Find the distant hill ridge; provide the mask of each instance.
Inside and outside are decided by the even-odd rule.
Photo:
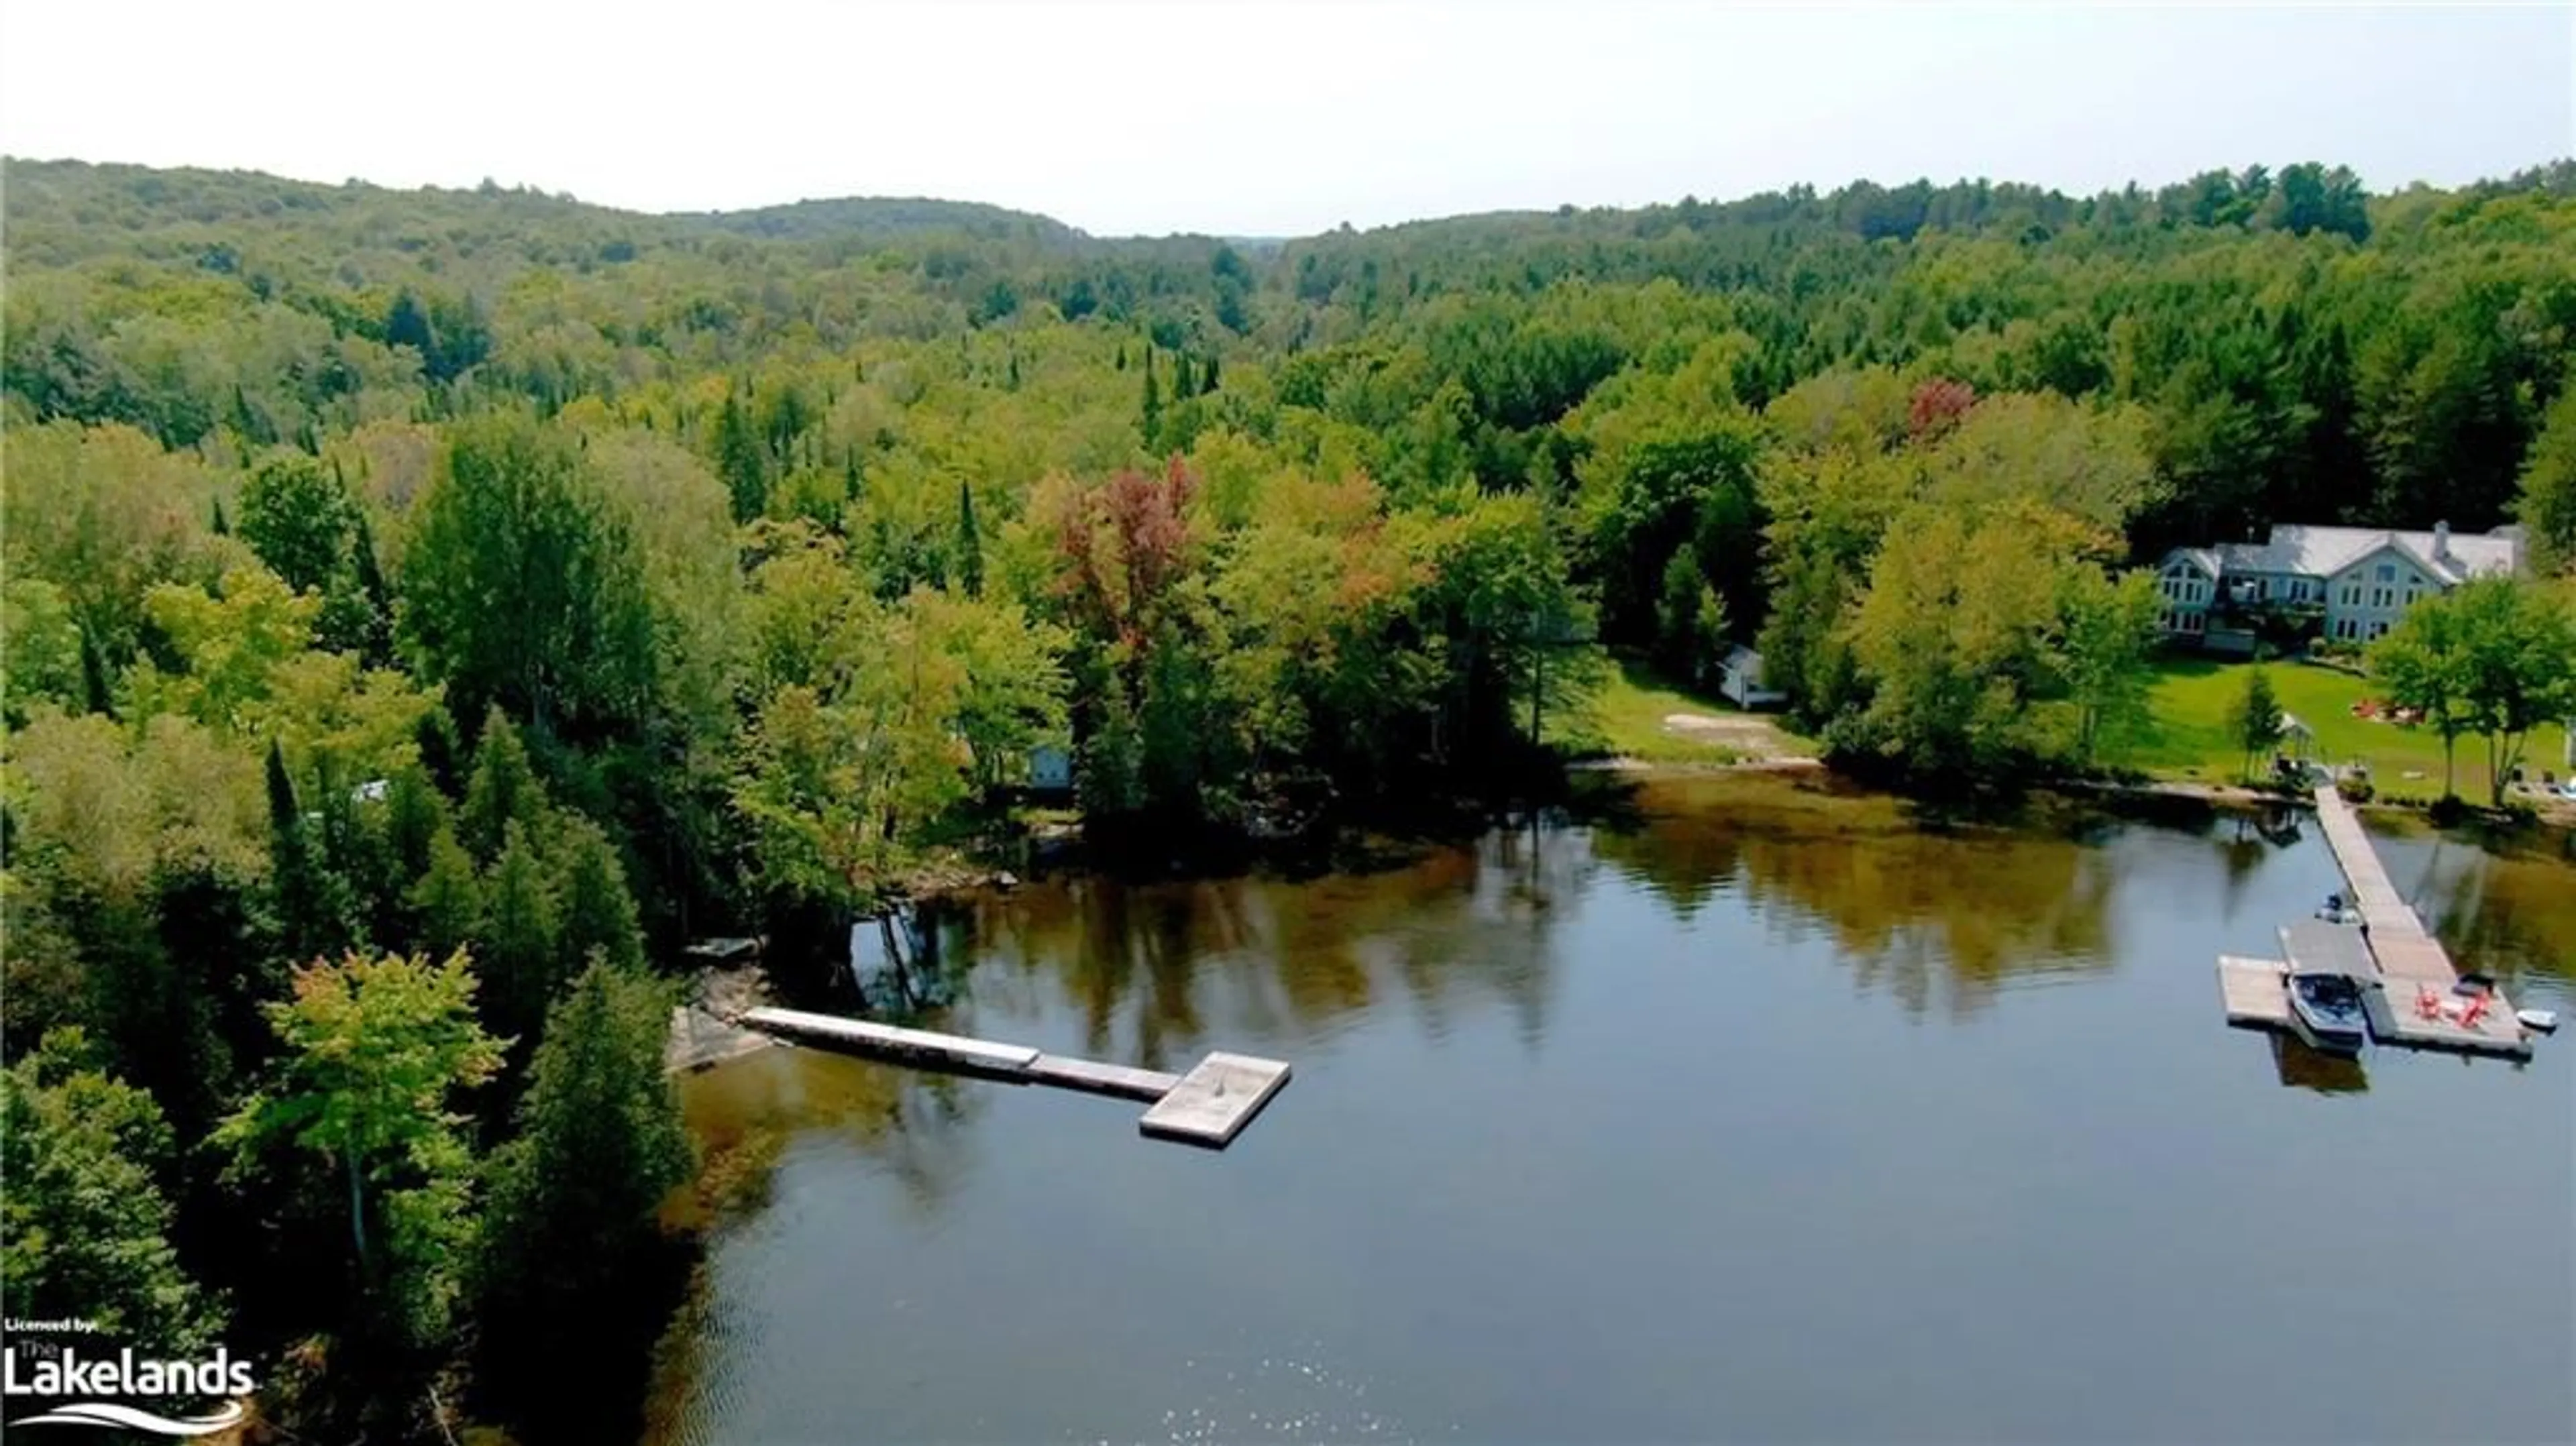
[[[600,222],[714,231],[767,239],[891,241],[953,237],[1032,244],[1043,250],[1083,251],[1172,240],[1219,242],[1261,252],[1349,233],[1338,227],[1309,237],[1220,237],[1197,232],[1152,236],[1097,236],[1050,216],[981,202],[915,197],[823,197],[738,210],[657,213],[616,208],[523,186],[391,188],[353,179],[338,185],[292,180],[257,171],[0,157],[7,176],[0,203],[13,224],[56,203],[115,187],[148,207],[203,224],[336,209],[345,199],[387,199],[426,203],[496,203],[559,216],[577,213]],[[1827,192],[1805,184],[1713,203],[1692,197],[1640,207],[1507,209],[1404,220],[1361,233],[1488,235],[1623,218],[1685,225],[1819,223],[1869,238],[1910,236],[1919,229],[1956,229],[1966,220],[2006,210],[2055,227],[2110,203],[2180,212],[2195,224],[2256,222],[2252,197],[2229,194],[2229,172],[2214,171],[2151,191],[2134,186],[2086,197],[2022,183],[1964,179],[1941,185],[1923,179],[1893,187],[1859,180]],[[2465,196],[2532,191],[2576,197],[2576,160],[2558,159],[2504,177],[2457,188]],[[2306,168],[2355,201],[2367,194],[2349,170]]]

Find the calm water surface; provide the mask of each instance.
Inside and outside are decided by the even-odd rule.
[[[940,1027],[1176,1071],[1214,1047],[1292,1059],[1295,1082],[1223,1155],[1139,1140],[1133,1104],[775,1049],[687,1082],[692,1121],[735,1191],[647,1402],[650,1442],[1509,1441],[2546,1441],[2576,1432],[2576,1101],[2564,1032],[2528,1066],[2382,1051],[2344,1065],[2221,1024],[2212,956],[2262,952],[2340,879],[2314,827],[2283,843],[2230,818],[2176,826],[2095,819],[1933,835],[1883,800],[1839,799],[1774,779],[1650,783],[1616,825],[1539,824],[1357,875],[1120,887],[1094,878],[1037,884],[982,903],[949,944],[974,960],[966,999]],[[2392,870],[2443,935],[2527,1004],[2576,1011],[2576,866],[2419,834],[2388,841]]]

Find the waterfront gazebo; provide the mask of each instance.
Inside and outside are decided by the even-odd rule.
[[[2314,757],[2316,742],[2313,729],[2291,713],[2283,712],[2280,716],[2278,735],[2283,754],[2303,766],[2316,761]]]

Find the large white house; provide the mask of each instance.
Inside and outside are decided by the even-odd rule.
[[[2163,625],[2169,634],[2197,638],[2209,633],[2213,612],[2225,614],[2272,605],[2321,607],[2323,637],[2333,641],[2365,643],[2385,634],[2411,604],[2479,575],[2520,573],[2527,557],[2523,533],[2518,525],[2456,537],[2444,523],[2427,532],[2324,526],[2274,525],[2267,542],[2174,549],[2158,565]]]

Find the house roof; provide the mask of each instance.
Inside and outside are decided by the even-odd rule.
[[[1757,651],[1739,644],[1729,646],[1721,662],[1727,669],[1739,671],[1750,670],[1758,673],[1762,663],[1761,655]]]
[[[2267,543],[2223,544],[2215,550],[2226,572],[2263,572],[2325,577],[2390,546],[2404,553],[2424,571],[2449,585],[2474,576],[2519,571],[2523,541],[2517,528],[2482,534],[2452,533],[2438,549],[2434,532],[2283,524],[2272,527]]]

